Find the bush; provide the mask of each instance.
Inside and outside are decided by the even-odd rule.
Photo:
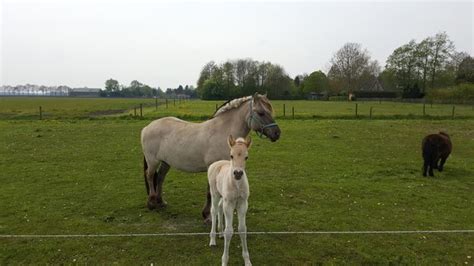
[[[435,89],[428,91],[427,98],[432,101],[446,102],[455,103],[474,103],[474,83],[465,83],[460,85],[439,89]]]

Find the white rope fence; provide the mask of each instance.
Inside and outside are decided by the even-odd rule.
[[[275,231],[247,232],[246,235],[356,235],[385,234],[389,234],[393,235],[400,234],[453,234],[468,233],[466,234],[474,233],[474,230],[467,229],[469,230],[406,230],[384,231]],[[209,235],[209,232],[176,232],[174,233],[129,233],[107,234],[4,234],[0,235],[0,238],[101,238],[124,237],[156,237],[179,236],[196,236]],[[239,235],[238,231],[233,234]]]

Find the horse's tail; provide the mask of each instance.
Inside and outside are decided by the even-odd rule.
[[[143,163],[144,177],[145,185],[147,194],[149,194],[149,185],[147,179],[147,171],[148,167],[145,156],[143,158]]]

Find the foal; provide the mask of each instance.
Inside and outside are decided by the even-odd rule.
[[[238,219],[238,231],[240,236],[242,247],[242,255],[244,259],[245,265],[251,265],[247,246],[246,235],[247,231],[246,226],[246,214],[248,206],[249,186],[245,170],[245,164],[248,157],[248,150],[251,145],[251,140],[250,135],[247,139],[239,138],[236,140],[230,135],[228,139],[228,144],[230,148],[230,161],[224,160],[217,161],[210,165],[208,172],[208,180],[210,188],[211,200],[211,214],[212,226],[210,234],[210,246],[216,246],[216,218],[218,218],[218,229],[220,234],[222,231],[222,213],[225,217],[224,246],[224,250],[222,258],[222,265],[227,265],[229,256],[229,246],[233,233],[233,221],[232,223],[234,209],[237,209]]]

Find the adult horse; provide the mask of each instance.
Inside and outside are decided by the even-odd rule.
[[[226,102],[216,111],[211,119],[201,123],[191,123],[172,117],[166,117],[154,121],[141,130],[141,142],[144,155],[144,169],[145,183],[148,195],[147,205],[150,210],[166,206],[162,193],[164,178],[171,167],[187,172],[205,172],[212,163],[220,160],[229,159],[229,147],[227,143],[227,136],[246,137],[251,130],[255,130],[259,136],[265,135],[273,142],[278,140],[281,132],[273,117],[273,109],[266,95],[256,94],[252,96],[243,97]],[[208,185],[207,192],[207,201],[202,213],[204,219],[209,223],[209,218],[211,199]]]

